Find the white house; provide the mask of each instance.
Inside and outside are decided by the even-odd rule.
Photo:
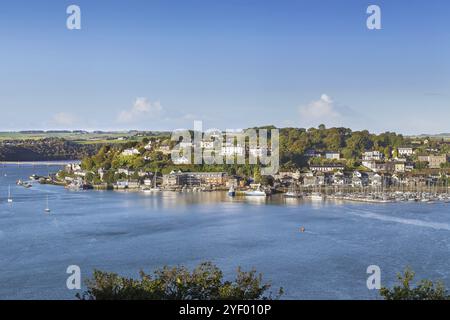
[[[125,149],[121,154],[124,156],[129,156],[138,155],[141,153],[135,148],[131,148],[129,149]]]
[[[364,152],[363,156],[363,160],[369,160],[367,161],[374,160],[380,160],[384,159],[384,154],[379,151],[373,150],[375,151],[368,151]]]
[[[315,151],[314,149],[309,149],[311,150],[307,150],[304,155],[307,157],[320,158],[321,156],[321,154],[320,153]]]
[[[185,164],[189,164],[190,162],[190,160],[186,157],[184,155],[174,160],[173,161],[174,164],[180,165]]]
[[[312,170],[314,172],[328,172],[337,171],[335,170],[343,171],[345,168],[345,166],[341,164],[326,164],[322,165],[310,165],[310,170]]]
[[[268,149],[266,148],[250,148],[249,150],[249,154],[255,157],[261,157],[268,154]]]
[[[152,150],[152,142],[150,141],[149,140],[148,144],[143,148],[148,151]]]
[[[409,147],[399,147],[398,150],[398,155],[401,156],[406,156],[408,157],[413,155],[414,153],[413,148]]]
[[[126,176],[133,175],[134,173],[134,171],[132,171],[126,168],[120,168],[115,172],[118,174],[125,174]]]
[[[332,151],[328,151],[326,152],[325,153],[325,158],[327,159],[331,159],[340,160],[340,154],[341,153]]]
[[[231,156],[236,155],[243,156],[244,154],[244,148],[241,146],[232,146],[226,145],[221,147],[221,155],[224,156]]]
[[[210,149],[214,149],[214,142],[212,141],[201,141],[200,146],[201,148]]]

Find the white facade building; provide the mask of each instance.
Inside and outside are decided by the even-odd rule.
[[[121,154],[124,156],[129,156],[138,155],[141,153],[135,148],[131,148],[129,149],[125,149]]]
[[[398,150],[398,155],[401,156],[408,156],[408,157],[413,155],[414,153],[413,148],[409,147],[399,147]]]

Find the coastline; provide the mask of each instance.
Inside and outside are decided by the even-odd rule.
[[[43,161],[0,161],[0,165],[65,165],[69,164],[74,163],[78,164],[81,163],[81,160],[54,160],[50,161],[46,160],[41,160]]]

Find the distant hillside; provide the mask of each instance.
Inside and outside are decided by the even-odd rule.
[[[414,135],[408,136],[409,138],[416,139],[422,139],[429,138],[435,140],[442,140],[442,139],[446,140],[450,140],[450,133],[442,133],[438,134],[426,134]]]
[[[98,151],[99,147],[98,145],[83,145],[62,139],[58,138],[46,138],[48,139],[34,140],[8,141],[7,140],[0,143],[0,161],[38,161],[61,160],[71,160],[80,159],[94,154]]]

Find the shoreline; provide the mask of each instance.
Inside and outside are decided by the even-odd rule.
[[[0,165],[65,165],[73,163],[81,163],[81,160],[43,160],[41,161],[0,161]]]

